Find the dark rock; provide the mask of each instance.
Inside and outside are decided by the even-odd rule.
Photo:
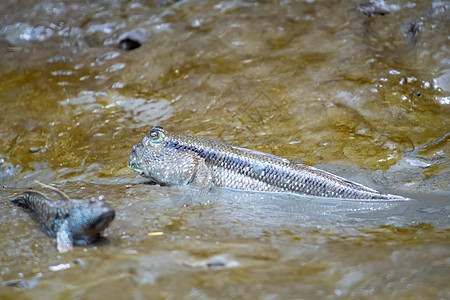
[[[371,4],[367,4],[361,3],[358,6],[358,11],[366,15],[366,16],[381,15],[385,15],[389,13],[389,11]]]
[[[121,35],[118,40],[118,44],[121,49],[126,50],[132,50],[140,47],[148,38],[148,34],[146,30],[142,28],[138,28],[133,30],[132,30]]]
[[[40,151],[42,149],[39,147],[30,147],[29,151],[31,152],[29,153],[36,153]]]

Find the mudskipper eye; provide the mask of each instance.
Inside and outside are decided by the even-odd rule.
[[[159,138],[159,132],[152,130],[150,133],[150,138],[154,141],[158,140]]]
[[[163,141],[164,137],[164,134],[158,130],[154,128],[155,129],[152,129],[149,135],[149,137],[148,141],[149,141],[151,145],[156,146],[154,145],[159,144]]]

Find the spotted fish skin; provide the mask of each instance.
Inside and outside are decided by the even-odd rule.
[[[104,229],[106,229],[115,217],[115,210],[101,199],[81,200],[68,200],[51,201],[44,195],[38,192],[32,191],[27,191],[22,196],[11,201],[14,204],[22,207],[30,213],[34,219],[38,221],[47,235],[57,240],[57,248],[60,253],[66,252],[73,249],[73,245],[85,245],[93,241],[98,238]]]
[[[237,147],[230,144],[198,137],[169,132],[161,127],[157,126],[151,130],[149,135],[145,137],[142,142],[134,146],[129,158],[127,165],[140,175],[162,184],[175,185],[189,184],[208,189],[213,184],[217,186],[242,190],[301,194],[314,196],[336,198],[374,200],[396,200],[401,201],[410,199],[400,196],[381,193],[373,189],[312,167],[300,164],[296,164],[282,158],[253,150]]]

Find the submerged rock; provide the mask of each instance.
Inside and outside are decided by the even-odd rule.
[[[147,40],[149,35],[148,34],[146,30],[142,28],[137,28],[132,30],[121,35],[118,40],[119,47],[124,50],[132,50],[138,48]]]
[[[35,40],[42,41],[46,40],[53,35],[54,31],[50,28],[46,28],[43,26],[38,26],[34,27],[27,23],[21,23],[20,22],[5,27],[6,36],[5,37],[8,42],[13,45],[18,45],[22,43],[27,41],[31,41]]]
[[[372,4],[368,4],[360,3],[358,6],[358,11],[366,15],[366,16],[381,15],[385,15],[389,13],[390,11],[381,7]]]
[[[5,162],[5,160],[4,159],[0,157],[0,180],[2,181],[13,177],[19,173],[21,172],[22,168],[20,165],[13,166],[15,165]]]

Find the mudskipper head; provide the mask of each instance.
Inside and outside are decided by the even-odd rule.
[[[197,160],[194,154],[188,151],[173,134],[169,134],[166,130],[161,127],[157,126],[150,131],[149,135],[145,136],[142,142],[133,146],[127,165],[138,174],[142,176],[150,179],[158,183],[169,185],[187,184],[192,181],[197,165]],[[179,140],[180,135],[177,135]]]
[[[141,143],[134,145],[131,153],[128,160],[127,166],[140,175],[154,180],[159,181],[153,176],[158,174],[154,174],[155,166],[159,161],[159,155],[163,150],[165,139],[167,135],[167,131],[161,127],[155,125],[152,129],[148,135],[144,137],[143,141]]]
[[[93,198],[89,200],[90,210],[91,214],[88,214],[89,218],[88,222],[91,229],[97,232],[100,232],[107,228],[113,220],[115,216],[115,212],[113,208],[108,204],[104,201],[104,197],[100,195],[99,199]]]
[[[70,216],[67,220],[71,232],[75,240],[79,239],[88,241],[92,241],[108,227],[115,218],[115,211],[111,206],[104,201],[104,197],[100,196],[99,198],[92,198],[87,201],[81,201],[84,203],[71,211]]]

